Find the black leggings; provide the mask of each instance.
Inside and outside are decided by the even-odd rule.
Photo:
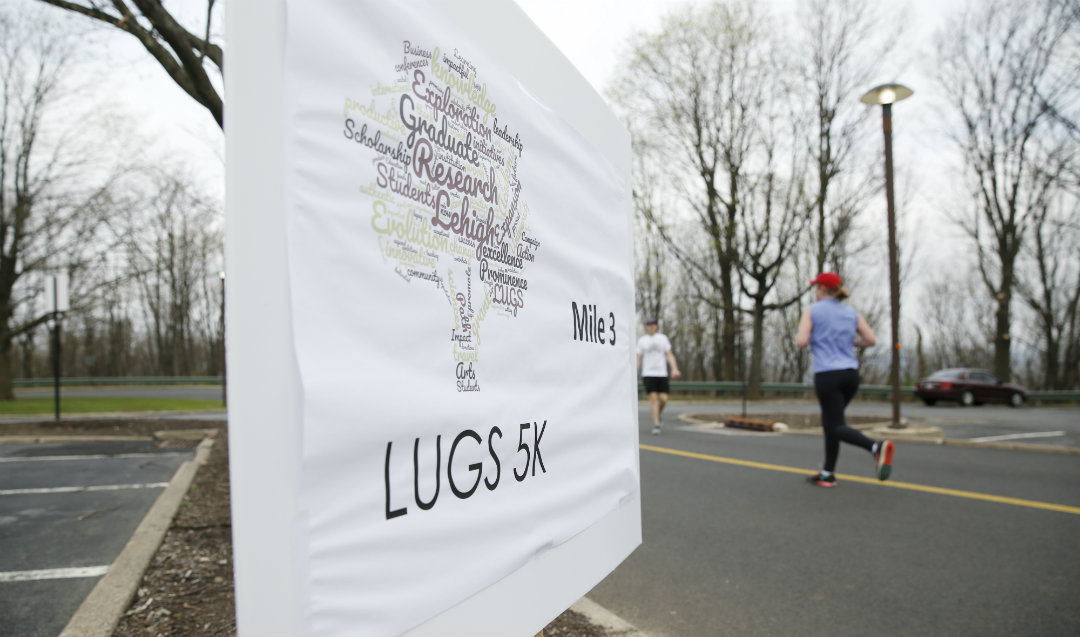
[[[861,447],[872,452],[873,441],[859,431],[846,425],[844,413],[846,406],[854,396],[859,386],[859,374],[857,370],[848,369],[817,373],[814,377],[815,390],[821,409],[822,425],[824,429],[825,455],[824,471],[834,472],[841,441]]]

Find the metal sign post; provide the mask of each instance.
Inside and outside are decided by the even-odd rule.
[[[52,362],[54,377],[54,408],[55,420],[59,421],[61,409],[60,398],[61,352],[61,324],[60,319],[61,313],[69,308],[68,283],[66,276],[62,275],[53,275],[50,280],[50,300],[52,308],[51,333],[52,337]]]

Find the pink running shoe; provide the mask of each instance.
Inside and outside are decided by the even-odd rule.
[[[878,450],[874,455],[876,464],[876,474],[878,479],[882,481],[887,480],[891,473],[891,467],[895,449],[895,444],[891,441],[887,440],[879,443]]]
[[[808,477],[807,478],[807,482],[813,485],[826,488],[831,488],[836,486],[835,475],[824,476],[824,478],[820,472]]]

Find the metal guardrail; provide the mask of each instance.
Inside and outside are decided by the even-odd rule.
[[[60,379],[61,386],[111,386],[222,385],[222,376],[202,376],[168,377],[65,377]],[[671,381],[671,394],[711,393],[718,397],[741,397],[745,383],[734,381]],[[814,398],[814,389],[810,383],[761,383],[762,397],[775,398]],[[1029,403],[1080,403],[1080,390],[1037,390],[1029,392]],[[884,385],[861,385],[858,396],[863,399],[884,400],[891,397],[891,387]],[[39,387],[53,387],[54,378],[13,379],[13,388]],[[914,387],[900,387],[901,396],[907,398],[914,397]],[[639,381],[638,393],[644,395],[644,389]]]
[[[1076,403],[1080,403],[1080,391],[1063,391],[1057,390],[1051,391],[1029,391],[1029,401],[1034,402]]]
[[[671,394],[690,394],[711,393],[718,397],[741,397],[745,383],[734,381],[670,381]],[[806,383],[761,383],[761,393],[764,398],[814,398],[814,386]],[[1059,391],[1040,390],[1029,392],[1029,403],[1080,403],[1080,391],[1071,390]],[[858,398],[874,400],[887,400],[891,398],[892,388],[887,385],[860,385]],[[914,388],[910,386],[902,386],[899,391],[902,398],[910,399],[914,398]],[[638,388],[639,395],[644,395],[644,386],[639,381]]]
[[[82,386],[116,386],[179,385],[222,385],[222,376],[191,376],[189,377],[61,377],[60,382],[61,387]],[[53,387],[55,378],[48,378],[23,378],[13,379],[12,384],[14,388],[41,387]]]

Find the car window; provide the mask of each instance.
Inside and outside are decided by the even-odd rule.
[[[935,380],[945,380],[961,378],[962,373],[961,370],[949,369],[938,371],[930,375],[929,378]]]
[[[977,372],[972,372],[972,379],[981,382],[995,384],[997,381],[996,377],[989,373],[985,372]]]

